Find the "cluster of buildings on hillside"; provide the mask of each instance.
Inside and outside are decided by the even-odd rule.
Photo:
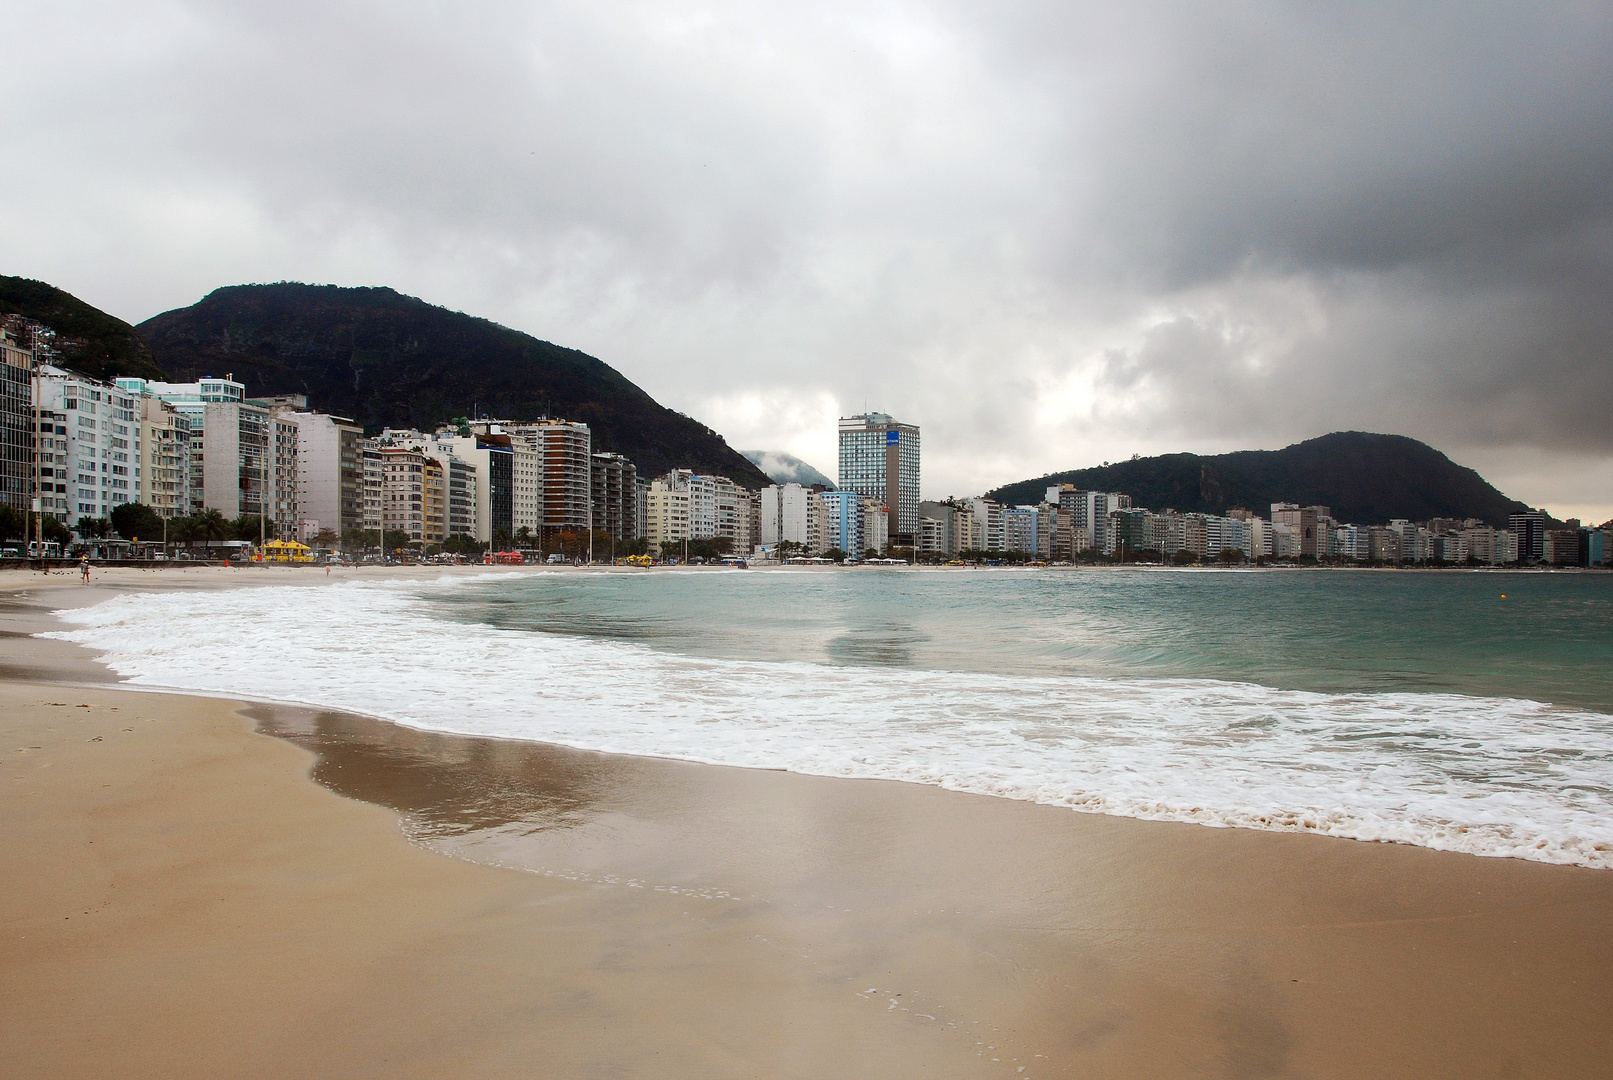
[[[50,344],[37,325],[13,318],[0,321],[0,502],[27,511],[37,493],[40,511],[76,532],[84,519],[100,521],[121,503],[141,502],[166,519],[214,508],[228,518],[263,516],[265,533],[284,540],[391,536],[416,544],[552,542],[558,534],[615,540],[646,539],[652,551],[703,540],[735,554],[857,556],[899,548],[931,561],[999,555],[1054,561],[1137,558],[1512,564],[1604,565],[1608,538],[1600,529],[1552,528],[1542,512],[1515,514],[1503,530],[1469,519],[1362,526],[1335,521],[1327,507],[1272,504],[1269,519],[1244,509],[1221,515],[1144,510],[1123,494],[1051,486],[1038,504],[1006,506],[984,497],[927,501],[920,497],[920,431],[879,412],[839,420],[839,488],[784,483],[751,491],[727,477],[677,469],[650,479],[619,454],[595,450],[587,424],[553,418],[463,421],[430,431],[389,428],[372,437],[352,420],[313,411],[300,394],[255,399],[229,375],[179,384],[124,377],[106,384],[50,363]]]

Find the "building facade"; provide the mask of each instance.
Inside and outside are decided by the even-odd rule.
[[[383,529],[387,532],[403,532],[412,541],[422,543],[440,542],[446,535],[446,489],[443,466],[417,446],[383,446],[379,449],[383,476]]]
[[[878,499],[887,508],[890,535],[896,544],[910,545],[918,526],[920,494],[920,433],[918,427],[900,423],[884,413],[868,413],[839,419],[839,487]]]
[[[190,421],[170,403],[146,393],[140,397],[141,434],[140,445],[141,472],[139,500],[165,519],[188,515],[190,511]]]
[[[31,343],[8,327],[0,326],[0,504],[18,511],[27,511],[31,508],[36,480],[36,463],[34,457],[36,415],[33,389],[34,357]],[[57,494],[66,503],[66,478],[54,478],[54,466],[51,493],[53,503]],[[65,489],[59,493],[54,490],[58,482]]]
[[[140,446],[140,395],[47,364],[41,366],[39,384],[41,409],[66,417],[65,430],[65,447],[56,450],[54,496],[67,502],[65,523],[76,532],[82,519],[104,519],[120,504],[138,501],[141,481]]]
[[[690,529],[690,494],[687,488],[680,488],[662,478],[651,482],[646,493],[646,521],[645,534],[652,549],[664,543],[680,543],[691,538]]]
[[[365,440],[362,427],[350,419],[306,411],[277,412],[277,420],[295,425],[297,436],[297,485],[299,512],[304,520],[314,523],[316,530],[328,530],[339,538],[364,527],[365,477],[363,453]]]
[[[637,517],[637,471],[635,466],[623,456],[613,453],[600,452],[592,454],[591,504],[592,508],[592,528],[618,540],[634,539],[639,536]]]
[[[562,531],[584,532],[591,528],[592,443],[590,429],[584,423],[554,419],[506,425],[509,432],[518,442],[523,442],[533,451],[536,477],[537,527],[547,539]],[[517,528],[526,522],[518,519]]]

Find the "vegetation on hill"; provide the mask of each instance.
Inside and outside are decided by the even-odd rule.
[[[20,277],[0,276],[0,314],[16,314],[31,319],[54,331],[52,362],[104,381],[127,375],[163,380],[166,376],[155,360],[151,350],[133,326],[106,313],[47,283]]]
[[[1403,436],[1357,432],[1337,432],[1274,451],[1243,451],[1220,455],[1171,454],[1058,473],[1004,486],[987,495],[1008,505],[1041,502],[1049,485],[1071,483],[1083,489],[1128,493],[1136,505],[1156,510],[1215,513],[1242,506],[1266,515],[1272,502],[1329,505],[1336,520],[1368,524],[1396,519],[1425,520],[1433,517],[1474,518],[1504,526],[1508,514],[1528,507],[1503,495],[1473,470],[1459,465],[1425,443]]]
[[[386,426],[426,428],[458,416],[524,419],[550,415],[588,423],[596,451],[616,451],[633,461],[642,475],[654,476],[674,467],[725,475],[749,489],[766,485],[769,479],[707,426],[661,405],[605,362],[483,319],[444,309],[387,288],[352,288],[282,283],[217,289],[193,306],[164,313],[138,325],[160,364],[177,380],[230,374],[247,385],[249,395],[307,394],[313,408],[356,420],[372,432]]]

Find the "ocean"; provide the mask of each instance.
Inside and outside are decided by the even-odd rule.
[[[719,764],[904,781],[1123,816],[1398,842],[1466,853],[1613,868],[1613,575],[1514,572],[1236,571],[1151,569],[526,572],[131,594],[60,615],[72,628],[52,635],[86,645],[130,683],[352,711],[423,729]]]

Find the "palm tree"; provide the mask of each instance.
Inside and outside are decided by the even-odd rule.
[[[194,530],[193,537],[209,542],[223,540],[230,536],[231,524],[217,508],[207,508],[192,516]]]

